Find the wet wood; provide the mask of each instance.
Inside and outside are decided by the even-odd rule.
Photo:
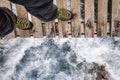
[[[120,23],[119,25],[120,19],[120,0],[112,0],[112,13],[111,26],[111,35],[112,37],[116,36],[120,37]]]
[[[107,18],[108,4],[108,0],[98,0],[98,19],[97,23],[98,21],[97,25],[98,23],[97,32],[97,36],[100,37],[107,36]]]
[[[94,35],[94,29],[95,31],[94,26],[94,0],[85,0],[85,37],[93,37]]]
[[[46,36],[50,38],[57,36],[56,35],[55,26],[55,22],[54,21],[50,21],[50,22],[45,23],[46,32]]]
[[[80,37],[81,35],[81,22],[80,24],[81,20],[81,16],[79,15],[81,15],[80,6],[80,0],[71,0],[71,11],[73,12],[74,16],[74,18],[72,20],[72,26],[71,24],[72,28],[72,37]]]
[[[42,25],[42,21],[41,21],[37,18],[33,16],[32,15],[32,19],[33,25],[32,34],[34,37],[35,38],[39,38],[37,37],[42,38],[43,36],[43,32]]]
[[[61,37],[68,37],[68,32],[66,28],[68,27],[68,25],[67,27],[68,23],[69,22],[65,21],[58,20],[58,24],[59,36],[59,37],[63,38]],[[67,0],[57,0],[57,4],[58,8],[67,8]]]

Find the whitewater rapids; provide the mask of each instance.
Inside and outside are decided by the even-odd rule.
[[[71,38],[61,39],[56,39],[58,38],[52,39],[45,39],[47,38],[42,39],[26,38],[27,39],[17,38],[16,39],[4,40],[0,40],[0,80],[120,80],[120,38],[89,38],[91,39],[82,38],[74,39],[76,38],[70,39]],[[100,78],[102,77],[106,78],[104,79]],[[103,69],[100,68],[102,65]],[[103,75],[105,76],[100,76]]]

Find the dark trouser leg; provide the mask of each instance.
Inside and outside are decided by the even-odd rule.
[[[11,11],[7,8],[3,7],[0,7],[0,36],[4,37],[6,35],[13,31],[15,23],[16,23],[16,15]]]
[[[24,7],[28,10],[27,11],[41,20],[46,21],[50,21],[55,19],[59,16],[58,15],[57,7],[53,4],[53,0],[9,0],[17,4],[22,4],[20,5],[26,6]]]

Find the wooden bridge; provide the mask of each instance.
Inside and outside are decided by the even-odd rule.
[[[24,37],[28,37],[32,36],[36,38],[41,38],[45,36],[48,37],[55,37],[57,36],[61,38],[66,37],[70,37],[68,36],[75,37],[81,37],[82,35],[86,37],[92,37],[96,36],[100,37],[109,36],[113,37],[114,36],[120,37],[120,0],[102,0],[98,0],[97,11],[97,20],[95,20],[95,6],[94,1],[96,0],[84,0],[84,20],[82,20],[81,15],[81,0],[70,0],[70,9],[75,15],[73,20],[69,21],[63,21],[57,20],[49,22],[45,22],[41,21],[35,17],[31,15],[26,11],[24,7],[20,5],[16,5],[12,3],[11,3],[7,0],[0,0],[0,6],[8,7],[10,9],[18,16],[22,17],[27,18],[31,21],[32,21],[34,25],[33,29],[29,30],[20,30],[16,28],[12,33],[6,36],[6,38]],[[60,8],[68,8],[68,0],[55,0],[55,4]],[[109,7],[110,13],[110,18],[108,21],[108,6],[111,6],[112,7]],[[110,5],[108,3],[108,1],[112,4]]]

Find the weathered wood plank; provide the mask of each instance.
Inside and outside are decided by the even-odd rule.
[[[85,0],[85,37],[93,37],[94,35],[94,0]]]
[[[111,26],[112,30],[111,28],[111,36],[116,36],[120,37],[120,0],[112,0],[112,13]]]
[[[72,25],[71,23],[72,27],[72,37],[80,37],[81,35],[81,22],[80,24],[81,20],[81,16],[79,15],[81,15],[80,6],[80,0],[71,0],[71,11],[73,12],[74,16],[74,18],[72,20]]]
[[[110,37],[110,29],[111,25],[110,27],[110,22],[107,22],[107,35],[108,33]]]
[[[59,37],[61,37],[62,39],[63,35],[62,22],[60,21],[58,21],[58,29]],[[57,4],[58,8],[62,8],[62,2],[61,1],[63,0],[57,0]]]
[[[9,1],[5,0],[1,0],[0,3],[0,7],[6,7],[10,9],[11,10],[12,9],[11,4]],[[9,34],[4,37],[5,38],[15,38],[15,34],[14,30]]]
[[[81,34],[85,33],[85,29],[84,31],[85,27],[84,29],[85,23],[83,22],[81,22],[81,27],[80,25],[81,29]]]
[[[21,17],[22,18],[27,18],[28,20],[28,14],[26,10],[23,6],[19,5],[17,5],[17,16]],[[18,36],[23,37],[30,37],[30,31],[28,30],[21,30],[16,28],[16,32]]]
[[[69,33],[69,29],[68,31],[69,26],[68,21],[63,21],[62,25],[63,23],[63,31],[64,37],[68,37]],[[63,6],[62,4],[63,8],[67,9],[67,0],[63,0]]]
[[[50,21],[50,22],[45,23],[46,31],[46,36],[49,37],[55,37],[56,35],[55,26],[55,22],[54,21]]]
[[[107,36],[107,18],[108,4],[108,0],[98,0],[98,23],[97,32],[97,36],[100,37],[100,36],[103,37],[103,36]]]
[[[61,37],[63,37],[63,30],[61,29],[63,29],[61,25],[62,25],[62,22],[60,21],[58,21],[58,29],[59,37],[63,38]],[[62,0],[57,0],[57,4],[58,8],[62,8]]]
[[[11,11],[11,3],[9,1],[5,0],[0,0],[0,7],[6,7],[10,9]]]
[[[33,16],[32,17],[33,26],[32,33],[33,31],[32,35],[36,38],[42,38],[43,36],[43,35],[42,22],[43,21],[41,21],[37,18]]]
[[[58,27],[59,33],[59,37],[68,37],[68,32],[66,28],[68,24],[68,21],[62,21],[58,20]],[[67,8],[67,0],[57,0],[58,9],[59,8]]]
[[[71,30],[72,32],[71,27],[71,23],[69,21],[68,24],[66,28],[67,34],[68,36],[72,34],[72,33]]]

